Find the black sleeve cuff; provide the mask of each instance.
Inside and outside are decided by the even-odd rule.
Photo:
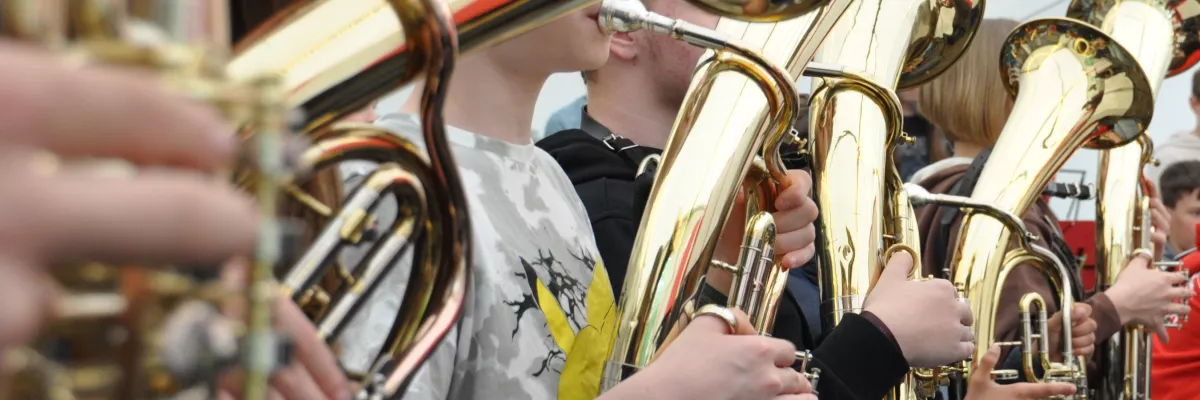
[[[846,314],[836,328],[835,327],[814,352],[812,367],[821,368],[821,375],[817,390],[823,395],[830,395],[834,398],[844,398],[833,393],[848,391],[851,398],[884,398],[893,388],[901,383],[909,368],[900,348],[876,326],[866,318],[856,314]]]
[[[696,309],[709,304],[715,304],[721,306],[727,306],[728,302],[728,297],[704,281],[701,285],[696,296]]]

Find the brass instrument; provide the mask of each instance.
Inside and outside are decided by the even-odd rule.
[[[10,385],[0,396],[59,399],[157,398],[169,395],[195,395],[198,381],[215,382],[215,372],[236,356],[236,335],[245,341],[242,361],[247,399],[265,398],[268,377],[283,352],[272,331],[269,288],[273,266],[281,259],[281,235],[274,213],[286,169],[284,143],[287,110],[275,79],[265,75],[247,76],[244,80],[227,79],[220,69],[229,51],[228,3],[220,2],[195,3],[97,0],[55,1],[8,0],[3,2],[5,33],[8,37],[35,42],[68,55],[75,62],[123,65],[155,71],[167,87],[217,107],[230,122],[247,127],[250,138],[246,147],[257,153],[244,159],[243,173],[254,178],[246,188],[256,195],[262,217],[257,248],[244,275],[250,290],[241,290],[242,297],[217,280],[192,279],[184,269],[125,267],[93,263],[54,271],[56,280],[68,290],[58,306],[59,318],[33,346],[4,353],[4,371],[11,374]],[[167,315],[177,309],[202,317],[207,309],[196,301],[244,308],[244,318],[204,329],[170,328]],[[135,167],[106,160],[95,161],[105,172],[117,175],[134,173]],[[166,351],[170,339],[190,345],[183,353]],[[168,338],[168,331],[188,336]]]
[[[192,382],[199,391],[229,364],[238,363],[247,371],[244,399],[265,399],[267,379],[282,350],[263,341],[271,338],[267,302],[273,291],[262,286],[279,274],[285,292],[301,303],[329,343],[404,251],[415,254],[409,288],[384,349],[363,381],[362,397],[381,399],[403,391],[408,379],[457,320],[467,286],[471,250],[467,209],[440,115],[445,85],[461,40],[463,50],[478,49],[520,34],[591,3],[586,0],[492,1],[463,0],[326,0],[301,2],[282,11],[236,46],[233,58],[218,57],[220,48],[168,43],[138,47],[142,41],[119,35],[125,4],[69,15],[92,17],[72,20],[74,30],[108,35],[84,48],[100,61],[132,64],[157,70],[187,93],[214,102],[230,113],[230,120],[246,128],[247,148],[271,164],[259,169],[242,164],[233,177],[246,189],[276,182],[280,190],[256,190],[265,214],[272,215],[275,192],[331,220],[289,269],[264,259],[254,267],[249,324],[229,326],[210,305],[176,304],[195,299],[224,299],[231,293],[219,284],[198,282],[189,275],[139,268],[102,267],[72,271],[63,277],[68,286],[100,290],[105,303],[70,295],[66,304],[89,304],[88,312],[106,318],[100,322],[71,318],[45,335],[55,346],[70,345],[71,353],[26,351],[14,354],[7,361],[26,361],[20,373],[43,379],[21,379],[15,398],[107,398],[136,399],[179,395]],[[421,118],[427,153],[394,133],[365,125],[332,125],[336,121],[421,75],[425,75]],[[361,190],[347,195],[344,207],[301,189],[325,167],[355,159],[381,163]],[[353,269],[333,265],[337,250],[369,234],[368,210],[385,195],[396,195],[401,214],[367,259]],[[18,32],[56,45],[60,36],[43,28],[58,26],[57,13],[33,6],[33,0],[3,0],[5,32]],[[132,1],[128,4],[172,32],[192,32],[196,9],[152,7],[170,2]],[[284,165],[282,145],[267,147],[252,144],[286,128],[291,121],[317,143]],[[283,228],[263,229],[276,240],[259,243],[266,256],[288,257],[275,247]],[[228,22],[221,1],[205,1],[213,18],[213,22]],[[315,288],[314,282],[329,274],[339,279],[335,292]],[[167,337],[164,332],[215,333],[218,338]],[[219,341],[233,332],[246,338],[242,347]],[[118,347],[106,341],[112,331],[129,335]],[[112,3],[107,0],[80,0],[70,5],[99,6]],[[164,346],[198,351],[184,355],[161,352]],[[299,117],[285,120],[284,111],[300,109]],[[173,307],[184,312],[167,317]],[[85,360],[83,352],[100,353]],[[286,177],[284,166],[296,167]]]
[[[604,391],[648,364],[685,308],[684,303],[698,287],[711,262],[731,270],[734,277],[729,296],[730,306],[745,310],[759,333],[770,332],[778,302],[787,279],[774,254],[774,221],[769,213],[778,184],[786,177],[778,149],[786,140],[799,141],[789,131],[799,111],[798,96],[794,83],[828,31],[849,5],[849,0],[794,2],[804,7],[773,15],[748,15],[725,9],[715,31],[650,13],[637,1],[605,0],[600,21],[610,31],[627,32],[645,28],[711,50],[701,59],[661,160],[632,255],[618,308],[618,331],[601,385]],[[737,267],[713,259],[718,235],[741,188],[745,189],[748,220]],[[749,23],[744,20],[779,21],[774,23]],[[808,12],[805,18],[784,19]],[[787,71],[777,65],[786,60]]]
[[[817,240],[821,287],[821,321],[824,330],[830,330],[840,322],[844,314],[861,312],[864,301],[893,251],[910,251],[920,273],[919,238],[914,211],[902,189],[902,180],[891,159],[891,152],[909,138],[902,132],[902,108],[893,90],[918,86],[949,68],[965,51],[983,17],[985,1],[941,1],[907,0],[903,1],[855,2],[845,19],[836,25],[827,40],[838,45],[820,47],[816,62],[839,65],[864,77],[860,79],[831,77],[814,80],[810,108],[810,136],[808,152],[812,159],[813,189],[820,211]],[[917,371],[889,396],[893,398],[932,398],[935,392],[932,371]]]
[[[1022,218],[1007,210],[968,197],[938,194],[932,194],[918,184],[908,183],[903,187],[915,207],[921,207],[929,204],[954,207],[989,218],[1013,233],[1017,244],[1016,249],[1005,254],[999,272],[1001,281],[1016,267],[1024,263],[1032,263],[1051,282],[1052,286],[1062,299],[1064,318],[1070,318],[1070,311],[1075,300],[1070,283],[1071,271],[1050,250],[1032,243],[1039,238],[1027,229]],[[1052,362],[1045,300],[1039,293],[1027,293],[1020,300],[1022,339],[1017,342],[999,342],[1004,346],[1022,346],[1022,371],[1012,370],[998,370],[990,372],[996,379],[1017,380],[1022,372],[1036,382],[1050,381],[1083,382],[1083,371],[1077,368],[1082,361],[1072,358],[1071,327],[1068,323],[1062,328],[1064,363]],[[953,368],[960,379],[970,375],[968,370],[959,370],[960,366]],[[950,386],[962,395],[964,386]],[[1043,371],[1041,375],[1036,374],[1035,365],[1040,365]],[[1036,348],[1032,342],[1036,339],[1038,343]]]
[[[1089,142],[1100,148],[1119,146],[1134,140],[1147,126],[1153,111],[1151,85],[1136,59],[1117,42],[1090,25],[1067,19],[1040,19],[1021,24],[1007,39],[1000,61],[1004,83],[1016,98],[1012,112],[970,198],[975,202],[1015,216],[1023,215],[1035,202],[1048,182],[1068,158],[1082,145]],[[1030,262],[1048,276],[1057,288],[1064,327],[1069,326],[1071,302],[1075,300],[1069,284],[1058,277],[1060,260],[1024,245],[1010,252],[1011,239],[1021,239],[1018,231],[979,208],[971,208],[965,214],[950,264],[955,284],[965,291],[975,317],[976,359],[981,358],[995,340],[995,319],[999,298],[1008,272],[1022,262]],[[1048,366],[1043,377],[1030,375],[1031,379],[1073,383],[1080,389],[1076,397],[1086,397],[1085,364],[1064,350],[1062,364]],[[956,368],[963,371],[963,377],[952,385],[951,397],[961,398],[971,366],[962,361]],[[1008,377],[1012,375],[999,371],[993,376]],[[1027,353],[1035,351],[1026,347],[1021,350]],[[1071,340],[1065,336],[1064,345]]]
[[[1193,27],[1200,22],[1200,0],[1161,1],[1111,0],[1087,1],[1075,0],[1069,7],[1067,16],[1097,26],[1132,53],[1142,67],[1155,95],[1164,78],[1181,73],[1195,64],[1200,46],[1200,37]],[[1110,289],[1136,249],[1151,249],[1150,232],[1151,227],[1150,204],[1143,186],[1142,172],[1145,166],[1152,163],[1153,143],[1148,133],[1142,133],[1135,142],[1100,152],[1097,208],[1097,291]],[[1102,375],[1093,397],[1105,399],[1145,399],[1149,397],[1151,332],[1146,332],[1144,327],[1131,325],[1099,344],[1097,354]],[[1165,269],[1176,267],[1175,263],[1156,261],[1154,266]],[[1180,316],[1168,316],[1168,323],[1175,321]]]

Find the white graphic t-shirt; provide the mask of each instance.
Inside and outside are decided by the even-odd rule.
[[[597,396],[602,367],[615,334],[616,314],[611,286],[600,258],[585,210],[566,175],[552,157],[534,145],[517,145],[449,127],[448,133],[463,181],[473,230],[473,261],[467,298],[460,322],[418,372],[404,399],[590,399]],[[405,256],[372,296],[339,339],[341,361],[350,371],[365,372],[385,339],[400,304],[410,266],[410,256]],[[423,148],[417,119],[409,114],[384,115],[376,123]],[[341,166],[348,193],[367,177],[375,165],[347,163]],[[389,226],[395,217],[395,204],[385,200],[376,213],[380,226]],[[361,247],[355,255],[347,250],[346,261],[355,261],[362,257]]]

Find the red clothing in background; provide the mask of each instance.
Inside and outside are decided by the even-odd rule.
[[[1156,338],[1152,340],[1152,374],[1151,387],[1152,398],[1156,400],[1190,400],[1200,398],[1200,321],[1192,320],[1180,329],[1168,329],[1170,342],[1165,344]],[[1189,283],[1194,290],[1200,291],[1200,252],[1193,252],[1182,259],[1184,269],[1189,271]],[[1200,318],[1200,295],[1190,298],[1191,316]]]

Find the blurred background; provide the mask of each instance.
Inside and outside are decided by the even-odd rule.
[[[1192,130],[1196,126],[1195,118],[1188,105],[1192,71],[1166,79],[1158,95],[1154,116],[1150,128],[1154,141],[1160,144],[1175,132]],[[585,89],[579,73],[555,74],[543,88],[537,107],[531,129],[535,131],[535,138],[540,138],[547,121],[555,111],[584,95]],[[1022,21],[1045,17],[1060,17],[1064,15],[1070,0],[988,0],[985,12],[986,18],[1008,18]],[[1057,179],[1061,182],[1095,183],[1098,158],[1095,151],[1081,149],[1064,167]],[[1073,202],[1055,199],[1050,203],[1061,220],[1094,221],[1094,205],[1090,202]],[[398,109],[399,104],[407,97],[410,89],[403,89],[394,95],[384,99],[377,104],[376,112]],[[804,78],[799,84],[802,91],[807,92],[809,87],[808,79]]]

